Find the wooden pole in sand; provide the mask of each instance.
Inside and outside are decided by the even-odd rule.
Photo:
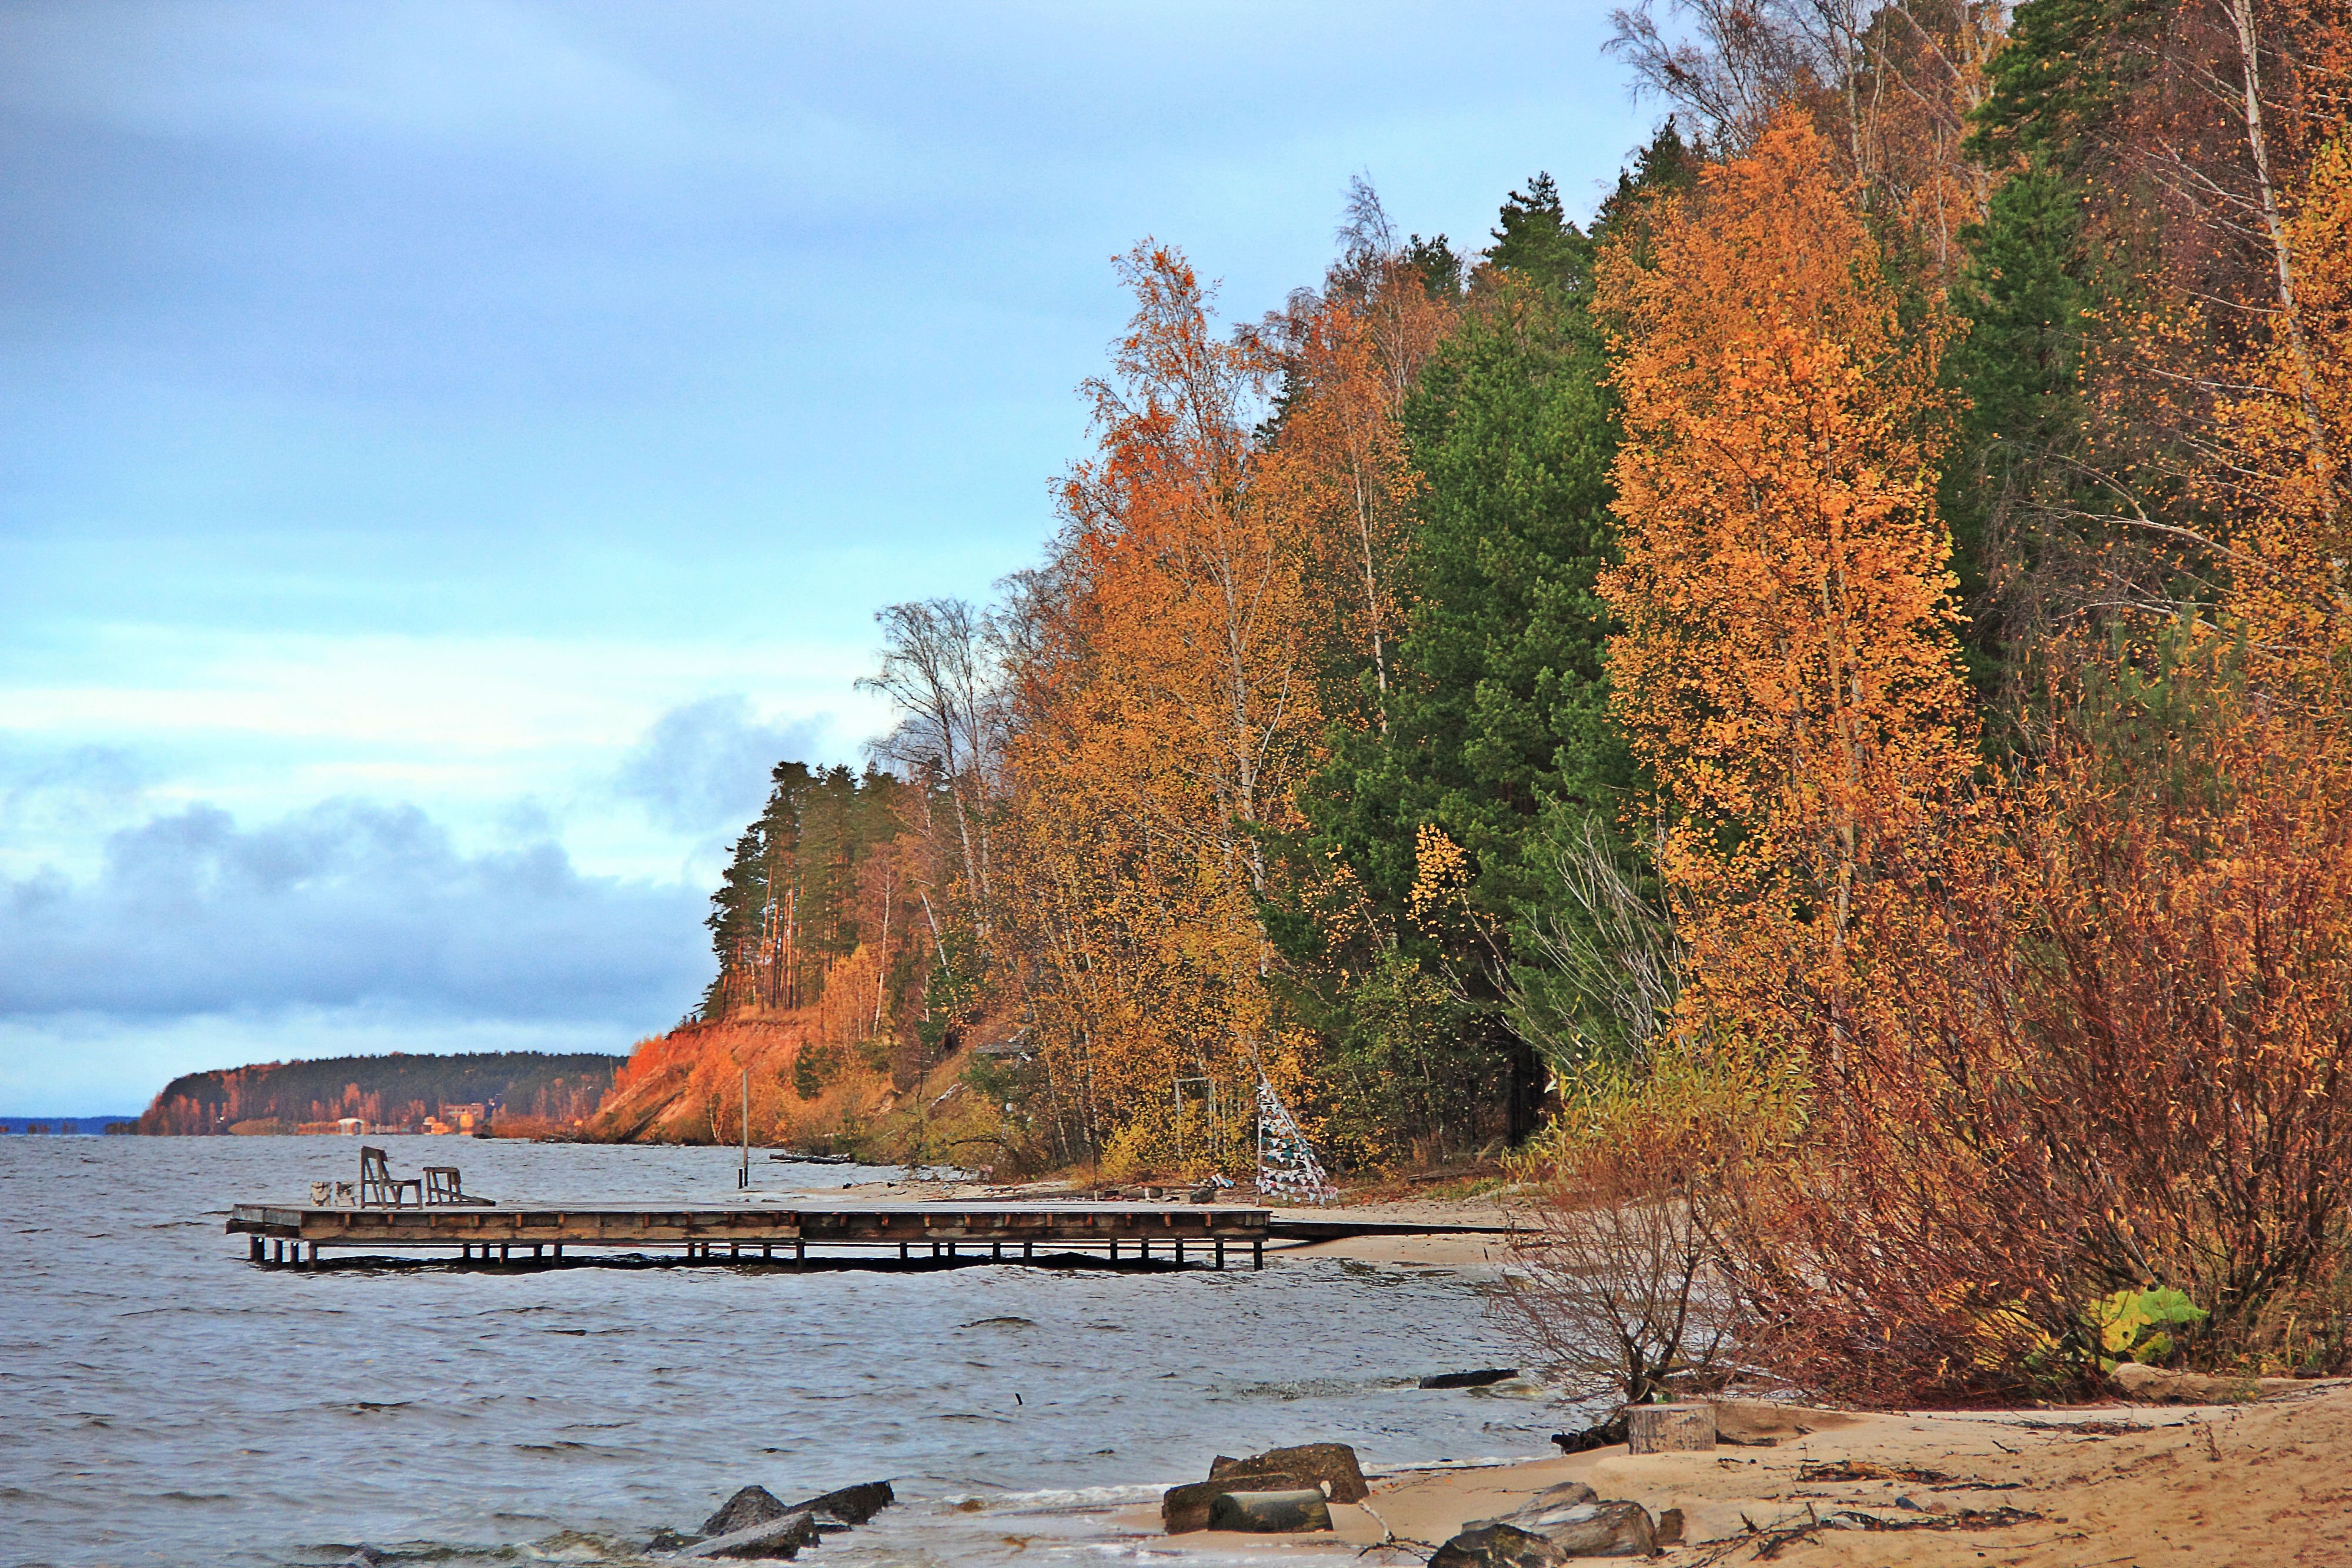
[[[1703,1403],[1631,1406],[1626,1410],[1628,1452],[1633,1454],[1713,1450],[1717,1444],[1714,1406]]]

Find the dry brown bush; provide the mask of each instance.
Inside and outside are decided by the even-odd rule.
[[[2186,632],[2160,646],[2094,662],[2079,672],[2036,759],[1881,847],[1837,961],[1807,950],[1801,921],[1759,916],[1696,956],[1703,1000],[1800,1064],[1809,1085],[1803,1135],[1780,1158],[1749,1163],[1715,1193],[1706,1214],[1760,1322],[1754,1352],[1814,1389],[1868,1399],[1982,1398],[2085,1383],[2099,1374],[2084,1320],[2090,1303],[2119,1289],[2178,1288],[2212,1315],[2185,1351],[2203,1365],[2346,1368],[2345,1280],[2352,1203],[2352,768],[2327,726],[2270,703],[2236,675],[2242,661],[2211,634]]]
[[[1500,1297],[1508,1328],[1579,1398],[1612,1397],[1633,1404],[1718,1381],[1738,1325],[1738,1310],[1714,1240],[1686,1192],[1662,1169],[1643,1169],[1634,1162],[1591,1161],[1588,1179],[1561,1188],[1514,1238],[1512,1258]]]

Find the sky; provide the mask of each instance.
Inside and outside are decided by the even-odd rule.
[[[1603,54],[1607,4],[859,4],[0,0],[0,1115],[135,1112],[177,1072],[262,1061],[400,1050],[623,1050],[692,1008],[712,967],[701,917],[723,856],[782,758],[856,764],[889,716],[855,683],[873,664],[882,605],[945,594],[976,599],[1039,555],[1055,525],[1048,486],[1088,440],[1078,395],[1128,314],[1108,259],[1148,235],[1181,246],[1243,320],[1321,277],[1351,176],[1370,179],[1399,228],[1483,246],[1505,193],[1549,170],[1574,215],[1588,213],[1655,118]]]

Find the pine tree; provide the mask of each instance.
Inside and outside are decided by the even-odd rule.
[[[1964,235],[1970,255],[1952,303],[1969,329],[1947,361],[1948,379],[1966,407],[1942,490],[1943,511],[1952,533],[1956,572],[1969,616],[1963,647],[1979,698],[1994,697],[2010,674],[2018,638],[2032,634],[2013,583],[2032,575],[2047,527],[2034,514],[2072,509],[2078,476],[2066,459],[2083,425],[2084,359],[2095,296],[2085,277],[2079,185],[2038,161],[1996,190],[1984,223]]]
[[[1314,980],[1297,1006],[1336,1042],[1332,1077],[1358,1117],[1386,1121],[1419,1138],[1470,1135],[1483,1113],[1503,1115],[1487,1132],[1528,1130],[1542,1081],[1534,1046],[1507,1013],[1506,993],[1547,989],[1518,954],[1531,930],[1580,917],[1561,908],[1559,852],[1596,821],[1610,838],[1639,777],[1611,712],[1604,655],[1610,621],[1593,584],[1614,553],[1610,468],[1615,448],[1605,343],[1590,305],[1594,242],[1565,217],[1554,183],[1540,174],[1506,200],[1464,322],[1434,353],[1405,413],[1406,438],[1425,488],[1406,571],[1410,612],[1387,732],[1336,730],[1329,761],[1301,797],[1314,825],[1306,868],[1344,866],[1344,883],[1318,909],[1275,919],[1286,948]],[[1645,152],[1605,209],[1610,228],[1646,222],[1648,194],[1689,183],[1696,162],[1670,125]]]

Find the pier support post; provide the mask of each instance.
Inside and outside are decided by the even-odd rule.
[[[1225,1244],[1223,1239],[1220,1238],[1213,1240],[1214,1268],[1216,1271],[1223,1271],[1225,1267]]]
[[[1253,1239],[1252,1245],[1253,1269],[1263,1270],[1264,1242],[1262,1239]]]
[[[946,1242],[946,1257],[951,1260],[957,1258],[957,1242],[952,1239]]]
[[[249,1248],[249,1260],[257,1264],[265,1261],[266,1250],[264,1239],[257,1235],[248,1236]]]
[[[899,1244],[899,1256],[902,1262],[909,1260],[909,1244],[903,1240]]]
[[[1024,1261],[1032,1260],[1034,1253],[1034,1239],[1024,1239],[1023,1242],[1023,1250],[1022,1255]]]
[[[500,1243],[499,1249],[499,1260],[501,1263],[509,1262],[510,1257],[509,1245],[506,1243]]]
[[[272,1253],[271,1260],[274,1265],[283,1263],[285,1260],[285,1245],[282,1239],[274,1239],[271,1244]]]
[[[1176,1263],[1180,1268],[1183,1266],[1185,1254],[1185,1245],[1183,1238],[1180,1237],[1174,1240],[1174,1255]]]
[[[795,1238],[793,1243],[793,1260],[796,1264],[805,1263],[805,1247],[804,1239]]]
[[[991,1262],[1001,1262],[1003,1256],[1003,1245],[1001,1240],[992,1241],[991,1255]]]
[[[552,1256],[555,1260],[560,1261],[564,1258],[564,1243],[560,1241],[552,1244]]]
[[[532,1243],[531,1248],[531,1256],[534,1261],[543,1259],[543,1243]]]
[[[761,1246],[761,1257],[763,1261],[771,1260],[772,1255],[772,1244],[768,1242],[762,1242]]]
[[[1116,1263],[1118,1260],[1118,1239],[1115,1236],[1109,1239],[1108,1248],[1108,1258],[1111,1262]]]

